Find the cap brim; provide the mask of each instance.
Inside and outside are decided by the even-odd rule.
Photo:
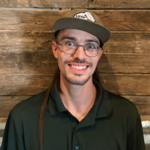
[[[54,32],[59,31],[57,30],[70,29],[75,29],[82,30],[96,36],[98,38],[104,43],[105,43],[110,39],[110,35],[111,35],[109,30],[105,27],[101,25],[97,24],[94,22],[89,21],[77,18],[72,18],[66,17],[68,18],[62,18],[57,21],[56,22],[54,26]]]

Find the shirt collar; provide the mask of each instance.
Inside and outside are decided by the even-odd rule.
[[[52,115],[54,115],[61,112],[66,111],[68,110],[64,107],[64,106],[60,97],[59,94],[57,86],[57,85],[56,81],[50,92],[48,104],[49,110]]]
[[[96,120],[96,118],[100,118],[108,116],[111,112],[112,111],[112,107],[109,96],[108,97],[108,92],[103,89],[97,81],[94,81],[94,85],[96,86],[97,92],[96,100],[94,105],[90,112],[90,113],[95,116],[93,116]],[[52,115],[54,115],[61,112],[68,111],[63,104],[61,98],[60,98],[56,82],[55,81],[55,85],[52,88],[50,92],[48,104],[49,110]]]
[[[111,101],[109,97],[108,92],[102,88],[100,84],[96,81],[94,81],[94,84],[97,90],[97,94],[95,103],[91,111],[91,113],[94,113],[96,119],[97,118],[102,118],[107,116],[112,112],[112,108]]]

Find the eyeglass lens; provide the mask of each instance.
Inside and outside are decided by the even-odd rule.
[[[79,46],[82,46],[84,48],[85,54],[92,57],[92,56],[96,56],[98,53],[100,49],[99,48],[96,44],[90,43],[86,44],[85,46],[79,45],[78,46],[75,42],[71,41],[66,41],[62,43],[62,47],[63,51],[67,54],[71,54],[75,53]]]

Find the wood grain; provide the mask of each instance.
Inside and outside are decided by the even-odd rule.
[[[41,73],[42,74],[54,74],[58,65],[57,64],[57,59],[55,59],[52,53],[53,52],[42,52],[37,51],[33,52],[16,53],[4,52],[0,52],[0,72],[3,73],[10,73],[10,74],[14,73],[19,74],[26,73],[31,74],[29,73],[37,74]],[[142,54],[104,54],[100,60],[98,64],[98,69],[99,73],[150,73],[150,70],[146,68],[150,68],[150,55]]]
[[[150,31],[150,21],[149,17],[150,11],[148,10],[128,10],[109,10],[103,11],[97,10],[93,10],[92,12],[98,15],[101,19],[106,27],[107,27],[112,31]]]
[[[150,115],[150,103],[149,105],[147,104],[148,105],[144,104],[139,104],[141,105],[136,105],[136,109],[137,108],[140,115]]]
[[[17,30],[36,31],[51,31],[53,30],[53,26],[56,20],[62,16],[67,10],[42,10],[22,9],[7,9],[4,8],[0,9],[0,20],[2,20],[0,24],[0,29],[3,30]],[[112,31],[150,31],[150,24],[149,15],[150,11],[148,10],[92,10],[92,12],[96,13],[101,19],[106,27],[108,28]]]
[[[0,117],[0,123],[6,123],[7,119],[7,117]]]
[[[91,0],[91,2],[89,4],[89,8],[150,8],[150,5],[149,0],[141,0],[143,1],[135,0],[131,0],[133,1],[129,0],[124,1],[122,0]]]
[[[122,95],[123,97],[128,99],[129,100],[134,103],[138,110],[140,115],[150,115],[150,96],[145,96],[141,95],[143,96],[138,95],[140,96],[126,95]],[[149,118],[146,119],[149,120],[150,120],[150,116]]]
[[[133,1],[127,0],[126,1],[120,0],[81,0],[83,1],[75,0],[42,0],[28,0],[30,1],[24,0],[20,1],[14,0],[1,0],[0,2],[0,6],[3,7],[37,7],[54,8],[149,8],[150,6],[149,1],[147,0],[137,1],[139,0],[131,0]]]
[[[146,134],[150,134],[150,128],[143,128],[143,133]]]
[[[0,137],[3,137],[4,131],[5,130],[1,130],[0,128]]]
[[[50,73],[54,73],[57,67],[57,60],[53,56],[51,48],[51,43],[54,38],[52,32],[40,32],[6,31],[1,31],[0,34],[0,73],[44,73],[48,74]],[[115,33],[111,35],[118,34],[104,46],[104,54],[101,59],[98,65],[99,71],[101,73],[150,73],[150,70],[146,68],[150,68],[150,54],[147,55],[149,49],[149,45],[146,43],[149,43],[150,33],[137,32],[127,32]],[[136,49],[129,48],[128,45],[132,45]],[[125,40],[120,40],[123,36]],[[121,53],[115,53],[120,51],[121,49]],[[135,35],[132,37],[132,33]],[[135,47],[136,43],[139,43]],[[51,69],[49,69],[50,67],[51,65]],[[122,45],[121,47],[120,42]]]
[[[146,150],[150,150],[150,144],[145,144],[145,146]]]
[[[150,96],[146,96],[142,95],[143,96],[138,95],[140,96],[126,95],[122,95],[122,97],[126,98],[132,102],[136,105],[138,105],[142,104],[143,106],[143,104],[148,105],[150,105]]]
[[[33,9],[21,9],[1,8],[0,11],[0,83],[0,95],[8,95],[6,96],[0,96],[0,122],[5,122],[10,111],[15,105],[33,95],[35,95],[43,91],[49,87],[54,73],[57,67],[57,62],[54,58],[51,51],[51,43],[54,38],[52,32],[55,21],[62,16],[67,10],[55,10]],[[150,120],[150,101],[149,97],[150,89],[150,45],[150,18],[149,20],[150,10],[91,10],[101,18],[103,22],[111,31],[111,38],[108,43],[104,47],[104,54],[98,65],[98,67],[102,84],[105,89],[114,93],[122,95],[134,103],[138,110],[142,120]],[[59,0],[54,1],[40,0],[21,1],[1,0],[0,3],[1,7],[55,7],[68,8],[71,6],[75,8],[80,7],[84,8],[88,7],[111,8],[149,8],[148,0],[140,1],[135,0],[131,1],[127,0],[126,2],[117,0],[111,1],[109,2],[105,0],[95,0],[75,1],[67,1],[64,3]]]
[[[0,82],[1,80],[0,89],[0,95],[35,95],[43,91],[48,88],[52,80],[53,75],[44,75],[24,74],[0,74]],[[103,87],[107,90],[113,93],[121,95],[149,95],[150,91],[150,75],[148,74],[100,74],[100,77]]]
[[[141,53],[139,54],[146,53],[150,53],[149,48],[150,50],[150,32],[138,31],[111,31],[111,37],[109,41],[104,45],[104,52],[107,53]]]
[[[2,53],[9,52],[31,52],[40,51],[44,52],[51,51],[51,43],[54,39],[53,32],[49,31],[40,31],[42,32],[34,31],[30,32],[26,31],[6,30],[0,30],[0,52],[4,52]],[[104,45],[104,53],[129,53],[150,54],[150,50],[149,52],[150,46],[150,32],[146,31],[111,31],[111,37],[109,41]]]
[[[22,1],[18,0],[0,0],[0,6],[3,7],[29,7],[29,1],[27,0],[20,0]]]
[[[34,32],[22,30],[23,31],[11,30],[0,30],[0,53],[4,53],[6,52],[10,53],[33,52],[47,52],[51,51],[51,43],[54,39],[53,32],[46,31],[38,32]]]
[[[51,31],[53,30],[53,26],[55,22],[60,16],[64,11],[48,10],[29,9],[9,9],[1,8],[0,11],[0,20],[2,20],[0,24],[0,29],[3,30],[13,30],[36,31]],[[61,11],[62,13],[60,13]]]
[[[0,82],[1,80],[0,89],[0,95],[35,95],[40,93],[45,90],[50,86],[52,79],[53,75],[43,75],[25,74],[0,74]]]
[[[98,69],[99,73],[149,73],[150,70],[147,68],[150,68],[150,55],[142,54],[122,54],[118,53],[116,54],[104,54],[100,60],[98,65]]]
[[[142,121],[150,121],[150,115],[140,115]]]
[[[89,6],[89,1],[91,0],[81,0],[83,1],[79,0],[64,0],[66,1],[60,0],[30,0],[30,6],[33,7],[38,7],[53,8],[88,8]]]
[[[104,88],[113,93],[115,93],[121,95],[149,95],[150,91],[150,74],[100,74],[100,76],[101,82]]]

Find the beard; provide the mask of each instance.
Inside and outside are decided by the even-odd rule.
[[[70,84],[82,86],[92,77],[90,76],[87,78],[83,80],[73,79],[68,78],[70,77],[65,76],[64,77],[68,83],[69,81]],[[75,74],[75,76],[81,76],[83,75]]]
[[[71,84],[76,85],[82,86],[90,79],[92,75],[89,75],[86,79],[82,80],[84,79],[79,79],[71,78],[68,76],[66,75],[68,74],[62,74],[62,75],[67,82]],[[65,64],[68,64],[72,62],[79,63],[84,63],[88,64],[89,67],[92,67],[93,65],[94,64],[85,61],[85,59],[81,60],[81,59],[76,58],[72,61],[67,61],[66,59]],[[82,77],[82,74],[74,74],[75,76]]]

